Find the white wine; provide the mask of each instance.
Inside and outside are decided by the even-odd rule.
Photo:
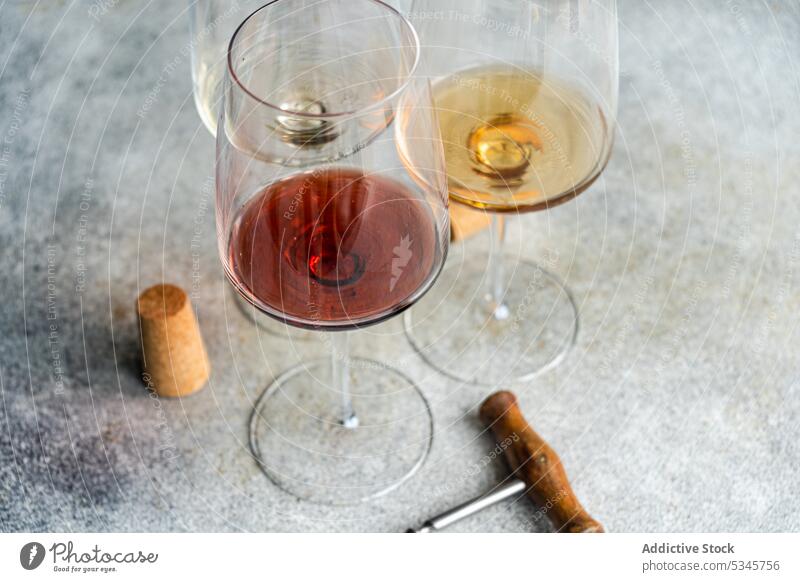
[[[601,172],[608,158],[611,138],[603,112],[578,90],[565,83],[554,82],[549,75],[544,79],[540,73],[508,67],[482,67],[464,71],[446,78],[434,85],[434,94],[444,144],[450,194],[457,201],[476,207],[500,211],[535,210],[570,199],[586,189]]]
[[[207,62],[201,62],[194,72],[195,78],[194,98],[197,109],[203,122],[212,134],[216,136],[219,110],[222,100],[222,82],[225,71],[224,63]]]

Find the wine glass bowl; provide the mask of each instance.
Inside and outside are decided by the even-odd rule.
[[[491,65],[473,68],[442,80],[434,88],[434,97],[438,106],[449,176],[449,188],[452,199],[470,206],[495,212],[520,212],[541,210],[566,202],[586,190],[601,173],[609,157],[612,138],[604,111],[592,102],[580,89],[545,76],[541,72],[512,66]]]
[[[443,248],[434,216],[425,202],[406,186],[392,178],[366,174],[354,168],[337,167],[300,173],[274,183],[246,204],[234,222],[229,243],[227,270],[232,283],[249,301],[263,312],[295,326],[316,330],[354,328],[376,323],[393,316],[413,304],[434,280],[443,261]]]
[[[413,77],[418,60],[417,40],[412,28],[398,14],[379,1],[359,1],[359,12],[342,0],[313,3],[283,0],[266,5],[241,24],[230,45],[227,83],[218,139],[218,226],[220,249],[227,275],[242,295],[264,313],[296,326],[317,329],[357,327],[381,321],[408,307],[431,285],[443,263],[448,241],[448,220],[441,152],[428,86]],[[402,143],[414,142],[413,164],[399,163],[398,138],[391,128],[397,116],[402,117]]]

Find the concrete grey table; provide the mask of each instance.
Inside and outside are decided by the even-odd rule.
[[[238,311],[226,288],[216,254],[212,184],[214,145],[193,108],[189,75],[187,21],[183,2],[19,0],[0,3],[0,402],[0,530],[197,531],[399,531],[500,482],[506,468],[488,456],[493,444],[474,416],[485,390],[449,382],[416,360],[395,321],[354,338],[354,354],[409,358],[409,371],[434,402],[437,432],[431,457],[413,481],[383,500],[355,508],[327,508],[299,502],[278,491],[259,471],[247,448],[247,420],[253,400],[274,375],[299,360],[323,354],[325,346],[313,341],[285,341],[254,325]],[[800,363],[797,358],[800,267],[800,5],[797,1],[621,2],[621,97],[618,136],[611,164],[596,185],[578,200],[548,213],[518,219],[508,248],[534,258],[556,251],[555,269],[574,290],[582,313],[579,343],[562,366],[529,384],[513,386],[529,419],[559,452],[585,505],[612,531],[800,531]],[[134,300],[141,290],[165,279],[190,289],[213,362],[214,374],[205,391],[181,401],[150,398],[140,382]],[[549,526],[525,501],[519,500],[492,508],[455,529],[462,531],[547,531]],[[486,246],[489,240],[479,236],[454,254]]]

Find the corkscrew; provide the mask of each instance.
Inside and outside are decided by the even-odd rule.
[[[522,414],[515,395],[507,391],[500,391],[486,399],[480,409],[480,417],[483,423],[492,430],[497,441],[508,445],[504,450],[505,457],[515,477],[500,487],[443,513],[427,521],[418,529],[409,529],[408,533],[429,533],[438,531],[511,497],[525,493],[546,515],[557,532],[580,533],[601,533],[605,530],[600,523],[588,514],[574,494],[560,459],[554,450],[529,425]]]

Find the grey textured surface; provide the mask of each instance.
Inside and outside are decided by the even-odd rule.
[[[246,449],[246,420],[252,401],[274,375],[298,360],[323,353],[324,343],[276,341],[243,318],[226,292],[215,248],[211,179],[214,145],[193,108],[186,47],[187,25],[183,2],[17,0],[0,4],[0,288],[4,296],[0,313],[0,530],[97,530],[398,531],[498,483],[505,470],[498,461],[475,471],[493,445],[477,424],[474,408],[485,392],[449,382],[421,365],[393,322],[354,338],[354,351],[404,362],[435,404],[437,434],[431,459],[410,483],[383,501],[341,510],[300,503],[280,493],[260,473]],[[582,309],[578,346],[558,369],[526,386],[514,386],[531,421],[560,453],[586,506],[613,531],[799,531],[800,527],[800,382],[797,354],[800,307],[800,75],[800,5],[797,1],[657,2],[622,1],[622,72],[619,134],[611,164],[596,186],[574,203],[517,222],[510,248],[535,258],[554,248],[560,257],[555,270],[568,280]],[[152,400],[139,382],[134,300],[140,290],[164,278],[191,289],[214,366],[212,382],[202,393],[180,401]],[[462,531],[548,531],[525,501],[495,507],[455,529]],[[488,244],[480,237],[468,243],[467,251]]]

